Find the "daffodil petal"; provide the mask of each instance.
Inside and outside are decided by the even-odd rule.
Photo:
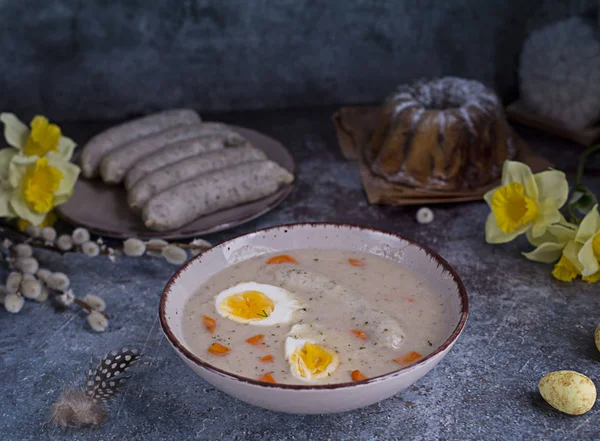
[[[505,161],[504,163],[502,175],[502,187],[514,182],[520,183],[524,188],[525,195],[536,201],[539,199],[539,194],[536,182],[533,174],[530,168],[526,165],[517,161]]]
[[[573,263],[573,265],[577,268],[579,272],[582,272],[583,266],[579,260],[578,255],[582,247],[581,245],[574,241],[569,241],[566,245],[563,251],[563,255]]]
[[[30,132],[29,128],[12,113],[0,113],[0,119],[4,124],[4,136],[8,144],[18,149],[22,149],[26,143]]]
[[[74,164],[63,160],[55,153],[50,153],[48,156],[48,164],[59,170],[64,175],[55,194],[55,201],[60,200],[64,203],[72,194],[74,186],[79,176],[80,168]]]
[[[569,190],[568,182],[564,173],[556,170],[549,170],[547,171],[541,172],[534,175],[535,180],[539,194],[539,199],[544,200],[550,198],[556,199],[557,208],[561,208],[565,204],[568,198]]]
[[[550,264],[556,262],[560,257],[565,246],[565,244],[548,242],[542,244],[532,251],[527,253],[522,253],[527,259],[538,262]]]
[[[61,137],[59,140],[58,151],[57,155],[61,157],[64,160],[69,161],[73,154],[76,144],[73,140],[67,137]]]
[[[596,205],[583,219],[579,227],[575,240],[582,244],[586,243],[596,232],[600,231],[600,215],[598,211],[598,205]]]
[[[569,223],[561,224],[557,223],[549,226],[544,234],[534,238],[532,234],[532,229],[528,230],[526,234],[527,238],[531,245],[537,247],[546,242],[560,243],[564,244],[570,240],[574,240],[576,234],[577,228],[575,225]]]
[[[36,162],[38,158],[35,156],[30,157],[18,155],[14,157],[9,166],[9,173],[8,180],[11,186],[14,188],[20,187],[24,176],[27,170],[28,166]]]
[[[538,211],[537,216],[533,223],[531,234],[534,238],[539,237],[545,233],[549,226],[558,222],[561,220],[561,215],[558,209],[557,200],[554,198],[549,198],[542,201],[538,206]]]
[[[10,200],[12,193],[12,189],[7,186],[3,185],[0,188],[0,217],[4,217],[8,218],[15,217],[15,213],[10,206]]]
[[[11,162],[14,157],[18,152],[18,151],[12,148],[4,148],[0,150],[0,181],[5,182],[9,181],[9,167]]]
[[[590,276],[600,270],[600,265],[596,256],[595,255],[593,248],[592,238],[590,238],[581,248],[577,256],[578,260],[582,266],[581,272],[582,276]]]
[[[490,208],[491,208],[492,204],[492,200],[494,193],[501,187],[497,187],[493,189],[488,191],[484,194],[483,198]]]
[[[10,206],[17,216],[28,221],[34,225],[39,225],[44,219],[47,213],[40,213],[33,211],[23,199],[19,188],[10,196]]]
[[[510,233],[506,234],[498,227],[496,219],[493,213],[490,213],[487,219],[485,229],[486,241],[487,243],[496,244],[506,243],[511,241],[521,234],[525,233],[531,224],[522,225]]]

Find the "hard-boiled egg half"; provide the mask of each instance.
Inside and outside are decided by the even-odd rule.
[[[301,334],[308,329],[306,325],[295,325],[290,332],[290,336],[286,339],[285,346],[285,353],[286,359],[290,365],[290,370],[293,376],[301,380],[309,382],[315,382],[331,375],[337,368],[339,364],[339,357],[335,352],[328,348],[318,338],[302,338],[297,334]]]
[[[276,286],[254,282],[242,282],[219,293],[215,298],[215,306],[218,313],[224,317],[240,323],[262,326],[270,326],[289,323],[293,318],[294,312],[301,308],[300,304],[295,300],[290,292],[282,288]]]

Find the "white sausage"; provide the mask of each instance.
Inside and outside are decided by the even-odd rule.
[[[128,204],[134,211],[141,209],[150,197],[182,182],[207,172],[228,167],[250,161],[266,160],[266,155],[260,150],[248,145],[248,146],[217,150],[179,161],[161,168],[145,176],[136,183],[128,192]]]
[[[201,123],[192,125],[181,125],[132,142],[119,149],[115,150],[104,157],[100,165],[100,171],[103,181],[107,183],[116,184],[121,182],[130,168],[141,160],[168,145],[181,141],[205,135],[231,131],[226,125],[219,123]]]
[[[136,164],[128,171],[125,180],[125,187],[128,191],[142,178],[163,167],[200,154],[228,147],[240,146],[248,143],[241,135],[233,132],[225,132],[212,135],[207,135],[182,141],[177,143],[168,145],[147,157]]]
[[[175,186],[151,198],[143,208],[142,217],[146,227],[158,231],[167,231],[181,227],[200,217],[214,212],[260,199],[276,192],[281,185],[291,183],[294,179],[292,174],[274,162],[266,160],[246,163],[204,174]]]
[[[405,333],[398,320],[387,313],[375,308],[360,294],[319,273],[306,271],[301,269],[293,268],[289,269],[277,269],[273,271],[277,281],[283,287],[293,292],[303,291],[313,296],[327,296],[335,302],[347,304],[351,307],[358,321],[365,323],[365,327],[377,342],[392,349],[397,349],[401,347],[405,339]],[[341,309],[337,311],[330,311],[330,314],[347,314],[347,310]]]
[[[121,146],[133,141],[167,129],[177,125],[192,124],[201,122],[201,118],[196,112],[190,109],[173,109],[132,120],[109,128],[91,138],[82,149],[80,160],[83,175],[88,178],[96,177],[98,170],[98,166],[105,155]]]

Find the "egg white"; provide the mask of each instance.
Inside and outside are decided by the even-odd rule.
[[[253,282],[242,282],[227,289],[219,293],[215,298],[215,307],[218,313],[222,316],[236,322],[241,323],[259,326],[271,326],[290,323],[294,317],[294,313],[302,307],[299,302],[293,298],[292,293],[280,287],[272,285]],[[270,298],[274,305],[274,309],[268,317],[264,318],[248,319],[232,315],[227,309],[224,303],[227,298],[233,295],[241,293],[246,291],[258,291]]]

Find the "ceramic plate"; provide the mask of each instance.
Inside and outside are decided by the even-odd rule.
[[[126,190],[121,186],[108,186],[100,180],[91,180],[81,177],[76,184],[74,193],[70,200],[57,208],[58,215],[71,224],[87,228],[92,232],[105,237],[120,238],[136,237],[141,238],[185,239],[228,229],[250,221],[268,212],[280,204],[291,193],[292,185],[286,185],[270,196],[253,202],[204,216],[185,226],[169,232],[156,232],[145,227],[140,216],[135,214],[129,209],[126,199]],[[289,151],[279,142],[256,131],[235,126],[230,126],[243,136],[254,146],[264,151],[268,158],[278,163],[291,172],[295,172],[295,163]]]

